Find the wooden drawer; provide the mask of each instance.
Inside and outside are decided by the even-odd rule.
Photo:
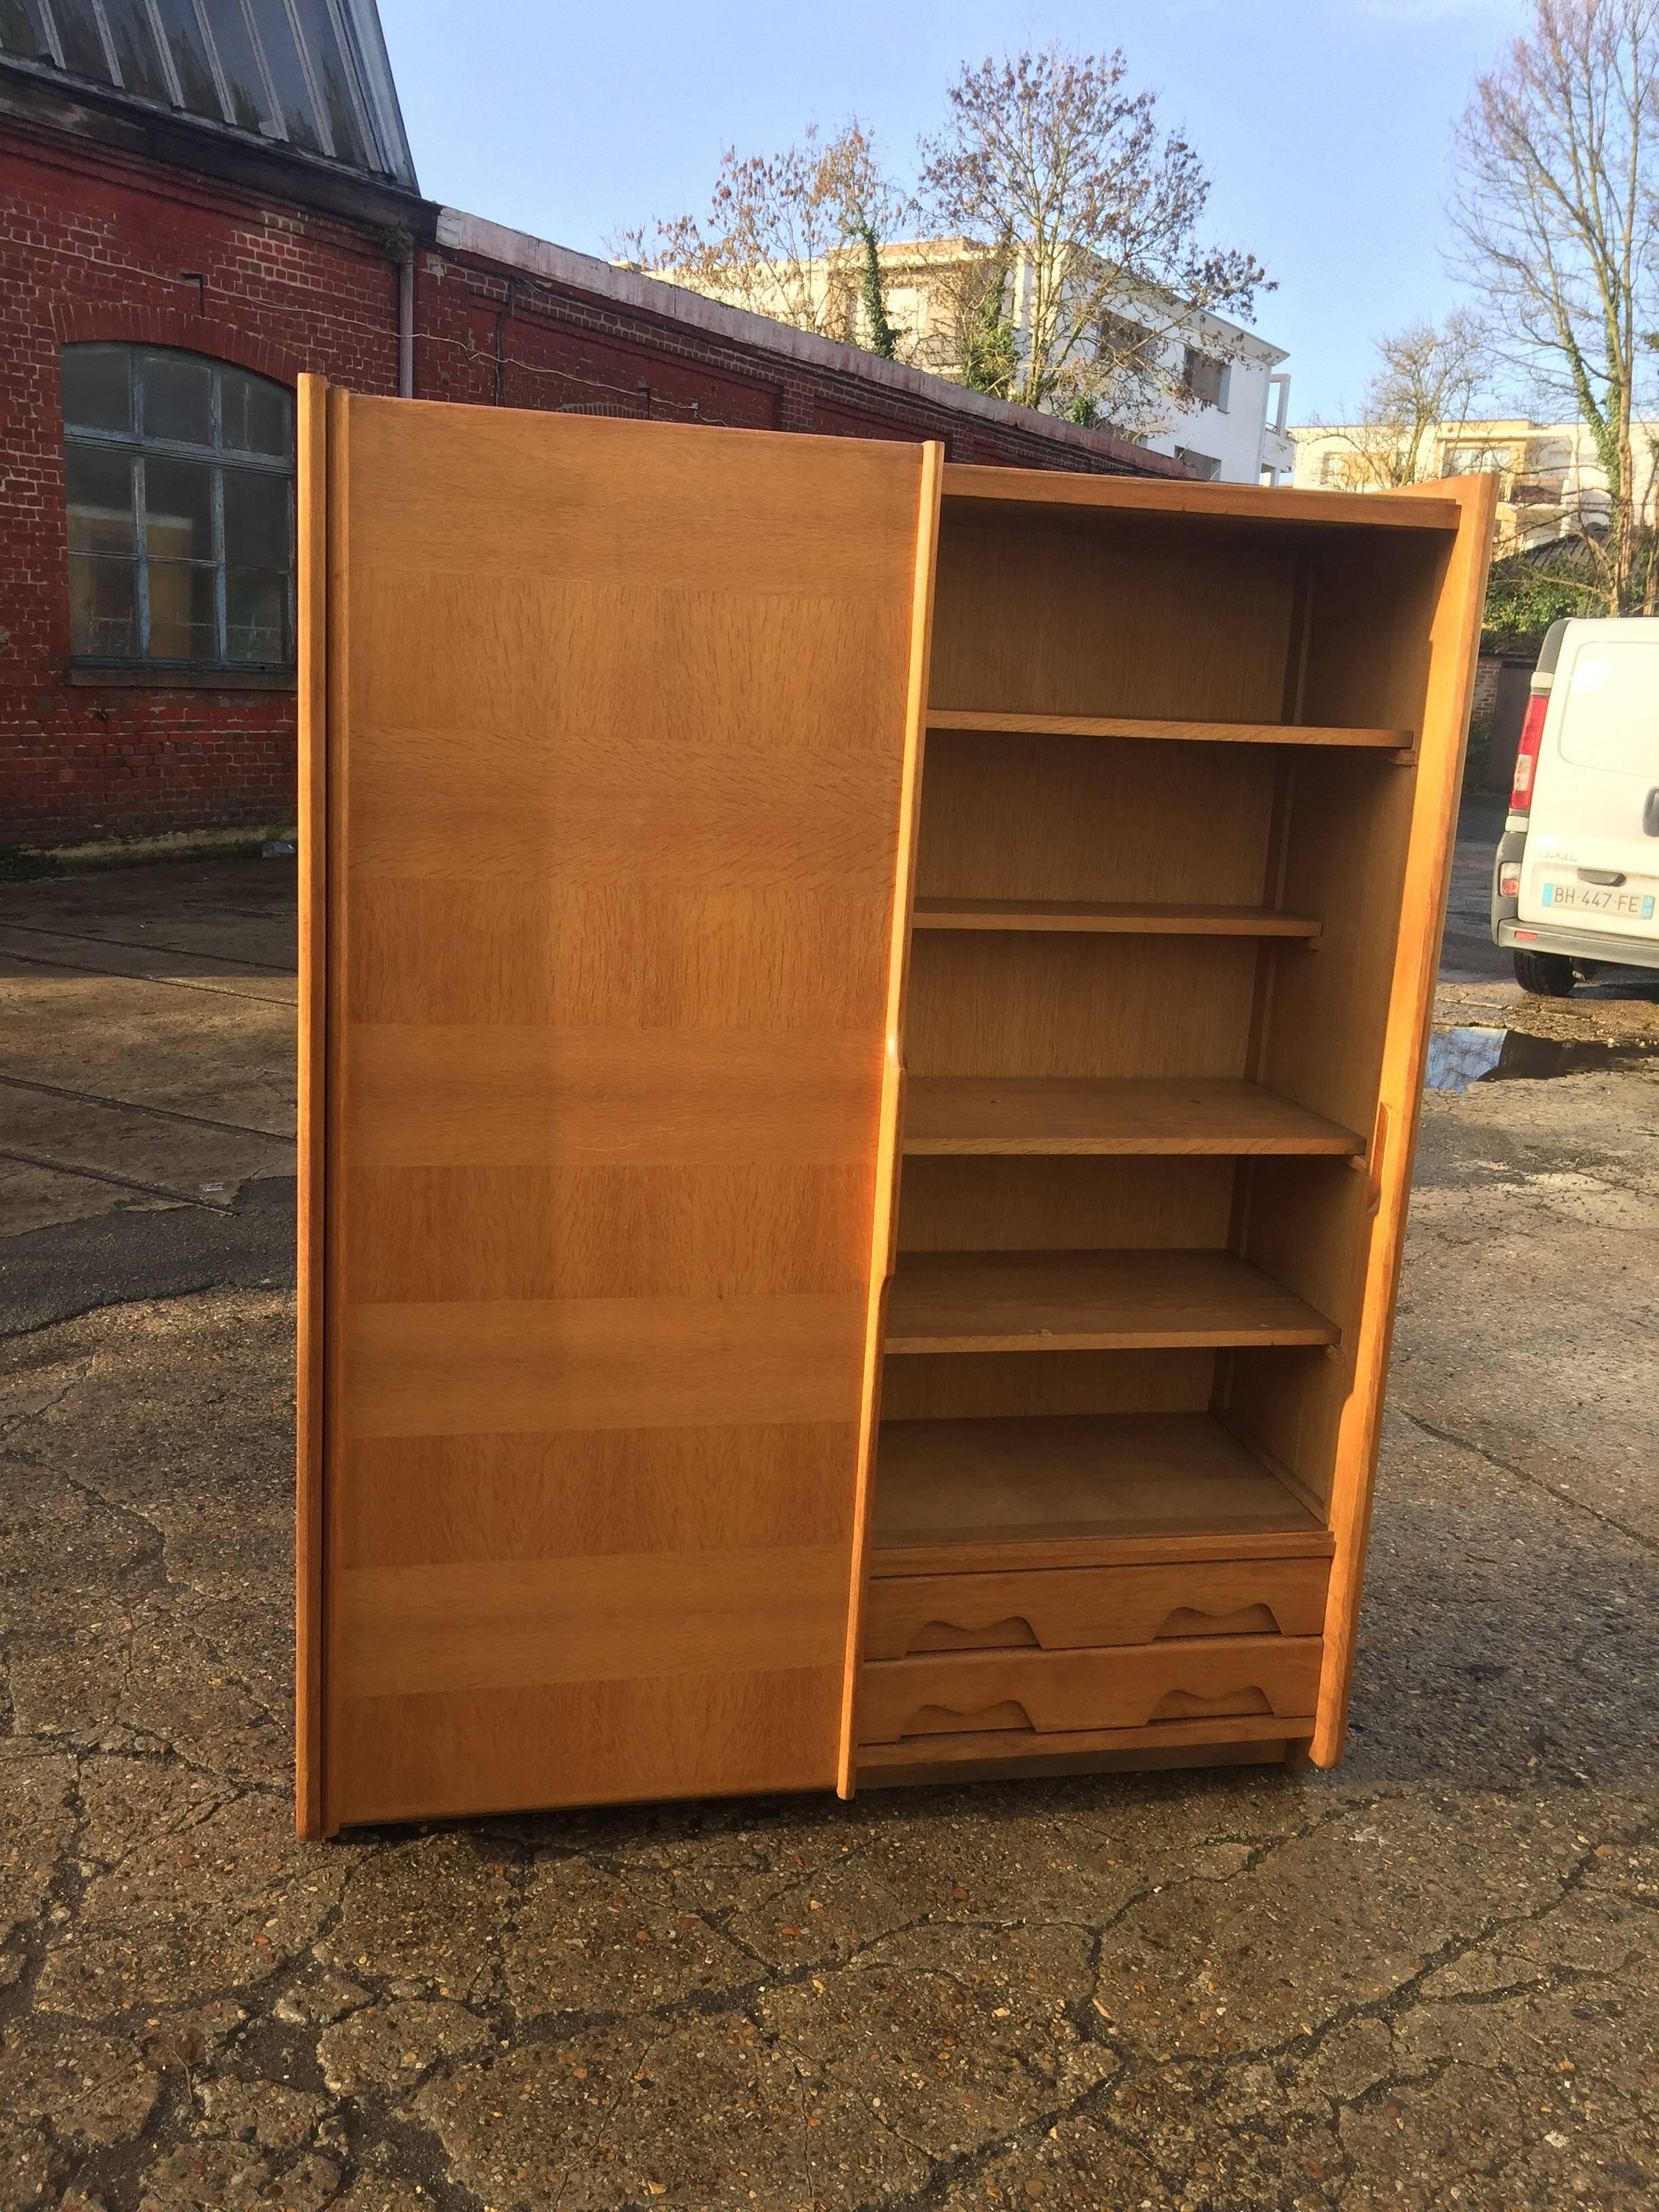
[[[1146,1644],[1161,1639],[1247,1635],[1316,1636],[1322,1629],[1329,1565],[1325,1559],[1302,1558],[875,1578],[866,1600],[863,1652],[866,1661],[893,1661],[910,1654],[961,1650],[1034,1648],[1050,1650]]]
[[[890,1743],[914,1735],[1031,1729],[1037,1733],[1147,1727],[1153,1723],[1255,1714],[1287,1717],[1309,1716],[1315,1711],[1322,1651],[1322,1638],[1273,1635],[1169,1639],[1148,1644],[1106,1650],[957,1651],[867,1662],[860,1672],[857,1735],[860,1744]]]

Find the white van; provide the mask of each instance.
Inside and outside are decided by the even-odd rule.
[[[1659,969],[1659,617],[1636,617],[1558,621],[1547,633],[1532,682],[1504,833],[1496,859],[1492,907],[1493,942],[1513,948],[1517,980],[1528,992],[1561,997],[1603,966]]]

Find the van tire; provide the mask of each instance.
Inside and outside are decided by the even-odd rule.
[[[1532,994],[1561,999],[1571,995],[1577,979],[1571,959],[1564,955],[1516,949],[1513,955],[1516,979],[1522,989]]]

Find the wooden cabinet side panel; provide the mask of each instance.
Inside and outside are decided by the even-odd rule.
[[[334,1821],[659,1796],[834,1786],[837,1779],[861,1424],[868,1422],[872,1287],[908,732],[920,726],[914,625],[924,459],[920,448],[353,399],[349,696],[349,816],[335,829],[346,904],[331,1222],[340,1275],[331,1316],[330,1759]],[[589,1591],[580,1630],[566,1599]]]
[[[844,1651],[836,1780],[838,1795],[850,1799],[856,1787],[855,1705],[861,1658],[864,1612],[868,1577],[876,1443],[880,1417],[883,1351],[888,1292],[896,1258],[905,1071],[904,1029],[916,862],[944,447],[931,442],[923,447],[912,594],[908,679],[890,939],[882,1084],[874,1182],[874,1203],[854,1510],[850,1589]]]
[[[323,377],[304,374],[298,382],[296,467],[298,803],[298,938],[295,1471],[295,1825],[300,1836],[314,1838],[325,1833],[323,1718],[324,1494],[323,1372],[325,1340],[323,1205],[325,1092],[323,1058],[326,1030],[327,577],[327,386]]]
[[[1365,1180],[1366,1201],[1376,1217],[1366,1257],[1363,1309],[1352,1345],[1353,1384],[1340,1430],[1329,1503],[1329,1520],[1335,1543],[1326,1620],[1325,1650],[1311,1758],[1322,1766],[1335,1764],[1343,1749],[1384,1389],[1386,1381],[1455,817],[1492,533],[1496,480],[1483,475],[1435,485],[1436,496],[1455,494],[1462,516],[1433,613],[1429,667],[1378,1104]]]
[[[1405,1231],[1436,979],[1468,724],[1498,487],[1492,476],[1465,476],[1431,488],[1440,498],[1455,492],[1463,514],[1433,615],[1429,672],[1402,902],[1402,921],[1382,1061],[1382,1096],[1366,1185],[1376,1204],[1363,1331],[1356,1346],[1356,1388],[1338,1446],[1328,1516],[1336,1541],[1325,1624],[1325,1658],[1310,1753],[1316,1765],[1334,1765],[1343,1753],[1376,1463]]]

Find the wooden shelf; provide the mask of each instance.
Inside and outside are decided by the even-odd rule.
[[[1339,1334],[1333,1323],[1251,1264],[1224,1250],[1148,1250],[909,1253],[901,1254],[888,1296],[886,1350],[890,1353],[1328,1344]]]
[[[1143,479],[1012,469],[992,465],[951,462],[945,468],[943,497],[947,518],[1003,522],[1025,508],[1041,516],[1046,525],[1069,515],[1089,526],[1126,512],[1135,518],[1194,516],[1250,526],[1351,527],[1455,532],[1462,511],[1456,498],[1413,490],[1381,493],[1239,485],[1189,480],[1149,483]]]
[[[919,897],[915,902],[912,918],[915,929],[1181,935],[1208,935],[1312,939],[1318,937],[1322,924],[1313,918],[1242,906]]]
[[[1364,1150],[1363,1138],[1255,1085],[1235,1080],[1019,1079],[929,1077],[911,1079],[907,1085],[902,1148],[906,1156],[1106,1154],[1354,1155]]]
[[[1042,714],[934,708],[928,709],[926,726],[930,732],[983,732],[1084,737],[1112,737],[1206,742],[1232,742],[1407,750],[1414,741],[1412,730],[1236,721],[1208,721]]]
[[[1332,1539],[1313,1512],[1218,1419],[1204,1412],[1095,1416],[889,1421],[880,1430],[874,1491],[872,1573],[878,1575],[989,1571],[1026,1566],[1138,1564],[1174,1558],[1329,1555]]]

